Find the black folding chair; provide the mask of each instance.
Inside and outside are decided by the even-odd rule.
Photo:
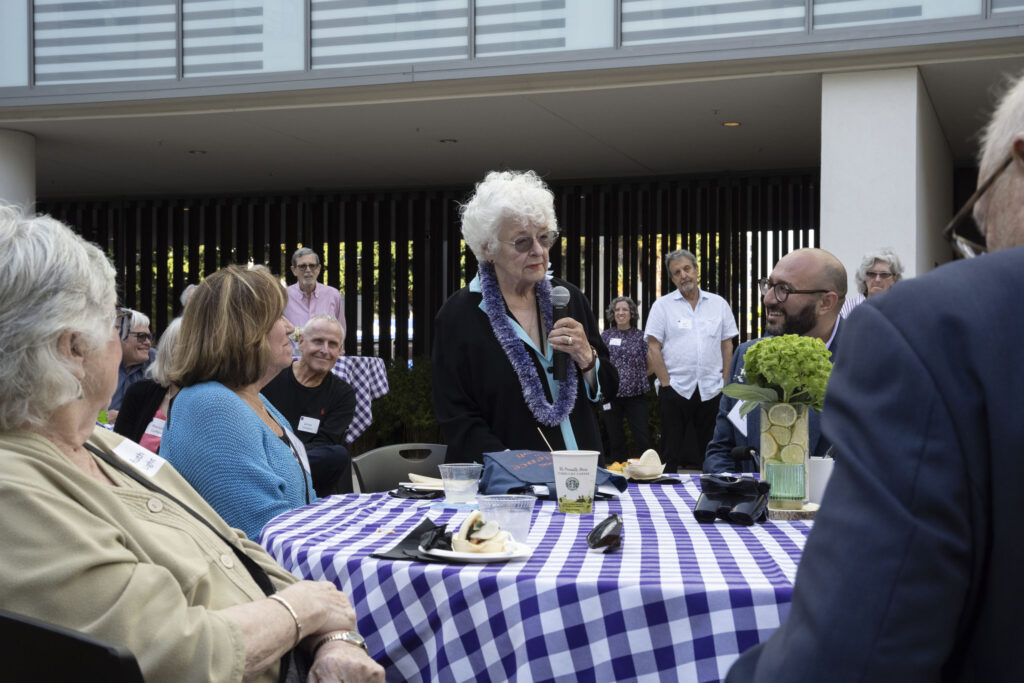
[[[80,680],[103,681],[107,683],[145,683],[135,656],[126,648],[110,644],[88,635],[26,616],[0,610],[0,678],[10,681],[61,682]]]

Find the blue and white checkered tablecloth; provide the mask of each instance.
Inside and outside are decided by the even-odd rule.
[[[770,522],[752,527],[697,524],[692,515],[700,481],[694,475],[681,486],[634,485],[618,500],[596,502],[594,515],[558,514],[554,502],[542,501],[535,506],[529,541],[535,551],[526,562],[466,565],[430,564],[369,558],[368,554],[390,548],[426,516],[451,528],[462,521],[469,508],[445,507],[442,502],[393,499],[385,494],[334,496],[275,518],[264,529],[259,540],[284,567],[304,578],[333,581],[352,598],[371,655],[386,667],[388,681],[720,681],[739,653],[768,636],[788,613],[796,567],[810,526],[809,522]],[[612,512],[621,513],[625,524],[623,548],[609,556],[587,549],[585,537],[594,524]]]
[[[389,389],[386,367],[382,359],[377,357],[349,356],[340,356],[331,372],[353,387],[357,398],[355,411],[346,435],[346,442],[351,444],[372,424],[372,401],[388,393]]]

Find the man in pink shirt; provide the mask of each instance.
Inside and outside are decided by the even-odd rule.
[[[301,328],[311,317],[321,314],[330,315],[339,321],[344,333],[347,329],[344,316],[343,295],[336,289],[318,282],[321,267],[318,255],[311,249],[303,247],[294,252],[291,269],[298,281],[287,288],[289,300],[284,313],[286,318],[297,328]]]

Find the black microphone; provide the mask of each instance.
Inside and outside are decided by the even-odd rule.
[[[570,294],[568,289],[562,286],[555,286],[551,291],[552,312],[553,324],[559,320],[568,316],[568,312],[567,308],[570,298]],[[560,351],[554,351],[553,356],[553,376],[556,381],[561,381],[566,379],[567,371],[567,354]]]
[[[737,471],[741,471],[741,464],[748,460],[752,460],[756,469],[760,470],[760,465],[759,456],[757,450],[752,447],[746,446],[735,446],[730,452],[730,457],[733,461]]]

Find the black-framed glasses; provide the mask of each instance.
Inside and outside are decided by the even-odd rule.
[[[526,253],[531,249],[534,241],[538,243],[542,249],[548,250],[557,239],[559,234],[558,230],[549,230],[534,236],[522,236],[510,241],[499,240],[500,242],[511,245],[519,253]]]
[[[889,272],[875,271],[870,270],[865,272],[865,279],[869,280],[880,279],[884,281],[888,280],[893,277],[893,273]]]
[[[826,293],[831,290],[824,289],[802,290],[795,289],[785,283],[772,283],[769,278],[762,278],[758,280],[758,285],[762,296],[766,296],[768,290],[773,289],[775,297],[779,303],[785,302],[790,294],[809,294]]]
[[[303,270],[315,270],[320,267],[320,263],[311,264],[307,263],[305,264],[298,264],[294,266],[296,269]]]
[[[971,258],[986,252],[987,249],[983,233],[979,241],[964,237],[963,233],[970,222],[975,205],[985,193],[1011,164],[1013,158],[1012,151],[980,185],[949,222],[943,230],[943,236],[949,243],[959,258]]]
[[[142,332],[130,332],[128,335],[136,338],[140,342],[149,341],[151,344],[154,340],[154,335],[150,333]]]

